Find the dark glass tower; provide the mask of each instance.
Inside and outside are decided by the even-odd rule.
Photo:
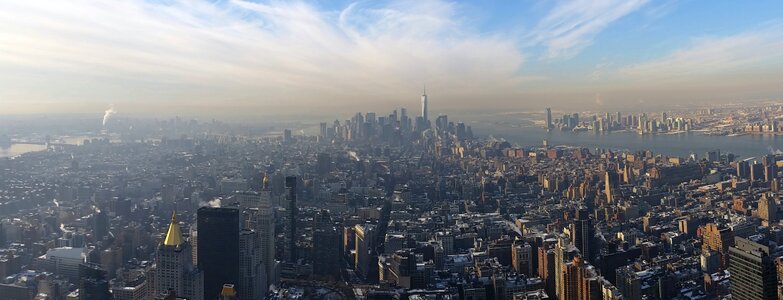
[[[239,277],[239,245],[240,217],[239,210],[235,208],[224,208],[200,207],[197,213],[197,251],[198,267],[204,274],[204,299],[214,299],[219,295],[224,284],[237,284]]]
[[[80,299],[101,300],[109,300],[112,298],[109,290],[109,283],[106,277],[106,271],[100,268],[100,266],[96,264],[85,263],[79,265],[79,277]]]
[[[735,246],[729,247],[729,270],[731,275],[732,299],[748,300],[753,299],[776,299],[777,273],[775,269],[775,265],[774,258],[770,256],[769,241],[763,241],[760,243],[740,237],[735,237]]]

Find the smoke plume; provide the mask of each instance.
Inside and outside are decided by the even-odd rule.
[[[115,111],[113,106],[110,107],[110,108],[106,110],[103,116],[102,125],[105,126],[106,126],[107,122],[110,118],[112,115],[116,114],[116,111]]]

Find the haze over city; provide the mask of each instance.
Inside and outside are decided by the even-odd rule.
[[[779,15],[783,4],[777,1],[656,1],[634,0],[569,1],[355,1],[230,1],[2,1],[0,12],[0,114],[100,113],[112,105],[124,113],[155,113],[217,116],[246,115],[328,115],[342,111],[388,109],[413,100],[425,84],[442,112],[539,110],[543,107],[618,110],[777,99],[782,95],[779,79],[783,73],[783,21]]]
[[[108,0],[0,0],[0,300],[731,300],[783,300],[783,1],[611,0],[446,1]]]

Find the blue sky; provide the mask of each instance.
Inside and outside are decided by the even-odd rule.
[[[434,111],[484,111],[535,110],[545,107],[605,110],[627,110],[762,99],[780,99],[783,92],[779,79],[783,70],[783,1],[612,0],[504,1],[258,1],[236,0],[210,1],[171,0],[163,1],[0,1],[0,113],[102,112],[111,105],[121,112],[229,113],[254,111],[260,114],[315,113],[379,110],[402,106],[415,107],[421,86],[426,83]]]

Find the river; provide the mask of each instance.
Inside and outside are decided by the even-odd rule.
[[[471,124],[476,135],[491,135],[497,138],[503,138],[510,142],[523,146],[542,146],[544,138],[548,140],[550,146],[582,146],[590,149],[601,148],[606,149],[635,151],[640,150],[651,150],[657,154],[684,156],[694,153],[700,158],[704,157],[707,151],[719,149],[722,153],[732,153],[744,158],[756,157],[783,149],[783,136],[769,135],[713,136],[706,136],[697,132],[673,134],[640,135],[635,132],[622,131],[603,134],[591,132],[575,132],[554,130],[548,133],[544,128],[529,127],[491,126],[482,126],[482,124]]]
[[[16,143],[11,145],[8,147],[0,147],[0,158],[7,157],[12,157],[20,155],[25,153],[32,152],[42,151],[46,149],[46,145],[20,143]]]

